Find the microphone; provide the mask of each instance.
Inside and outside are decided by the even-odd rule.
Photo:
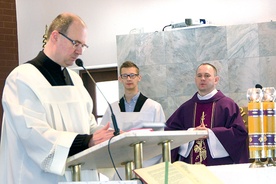
[[[75,62],[77,66],[82,67],[86,72],[89,76],[90,78],[93,82],[104,98],[107,103],[109,107],[111,112],[111,116],[114,128],[114,136],[116,136],[120,134],[120,128],[119,130],[118,126],[115,115],[114,116],[113,110],[110,104],[103,93],[102,92],[97,85],[94,79],[84,66],[83,63],[83,61],[82,60],[78,58]]]
[[[256,83],[255,88],[259,88],[262,89],[263,88],[262,85],[258,84],[257,85]]]

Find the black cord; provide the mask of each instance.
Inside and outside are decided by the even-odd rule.
[[[171,24],[167,25],[162,29],[163,32],[165,28],[173,25]]]
[[[113,138],[117,135],[115,135],[111,137],[108,142],[108,152],[114,169],[115,170],[118,177],[122,182],[122,179],[120,175],[121,174],[119,174],[114,162],[111,152],[110,147],[110,143],[112,139]],[[142,183],[140,184],[144,184],[143,180],[142,180],[139,178],[133,178],[130,180],[138,180]]]
[[[122,182],[122,179],[118,172],[118,171],[116,167],[113,159],[112,156],[110,149],[110,143],[112,138],[116,136],[115,135],[111,137],[108,142],[108,152],[112,163],[113,167],[116,172],[117,175]]]

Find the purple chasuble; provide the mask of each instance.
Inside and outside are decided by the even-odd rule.
[[[206,127],[207,123],[207,128],[211,129],[230,156],[219,158],[212,158],[207,142],[204,140],[204,145],[199,142],[195,143],[187,158],[184,157],[178,154],[179,148],[172,149],[171,158],[172,162],[180,160],[189,163],[193,163],[200,162],[208,166],[211,165],[234,164],[241,163],[249,163],[248,146],[246,142],[248,135],[247,130],[241,117],[238,105],[231,99],[227,97],[219,90],[213,97],[207,100],[199,100],[196,93],[192,98],[181,105],[171,116],[167,121],[165,130],[186,130],[198,126],[203,121]],[[205,144],[206,151],[202,148]]]

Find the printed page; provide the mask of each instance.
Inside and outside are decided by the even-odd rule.
[[[195,181],[196,183],[209,184],[220,184],[224,183],[212,173],[205,165],[201,164],[188,164],[184,162],[178,161],[176,162],[174,162],[173,165],[179,169],[183,174],[184,175],[189,176],[191,180]]]
[[[164,184],[165,182],[165,162],[161,162],[163,163],[158,164],[148,167],[144,168],[136,169],[134,171],[142,180],[149,184]],[[169,166],[168,183],[171,184],[184,184],[182,183],[189,184],[194,184],[198,183],[194,180],[187,176],[183,175],[183,172],[179,171],[174,165],[170,163]]]

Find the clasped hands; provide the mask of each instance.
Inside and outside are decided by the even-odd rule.
[[[201,123],[199,126],[195,127],[194,131],[195,130],[206,130],[207,132],[208,128],[203,124],[205,123]],[[207,134],[206,136],[204,136],[198,139],[198,140],[202,140],[207,139],[209,138]]]
[[[99,144],[105,141],[110,139],[110,138],[114,136],[114,130],[110,128],[110,123],[108,122],[105,126],[100,129],[96,131],[95,132],[90,140],[89,144],[87,145],[90,147],[94,146],[95,145]],[[123,131],[120,131],[120,133],[123,133]]]

